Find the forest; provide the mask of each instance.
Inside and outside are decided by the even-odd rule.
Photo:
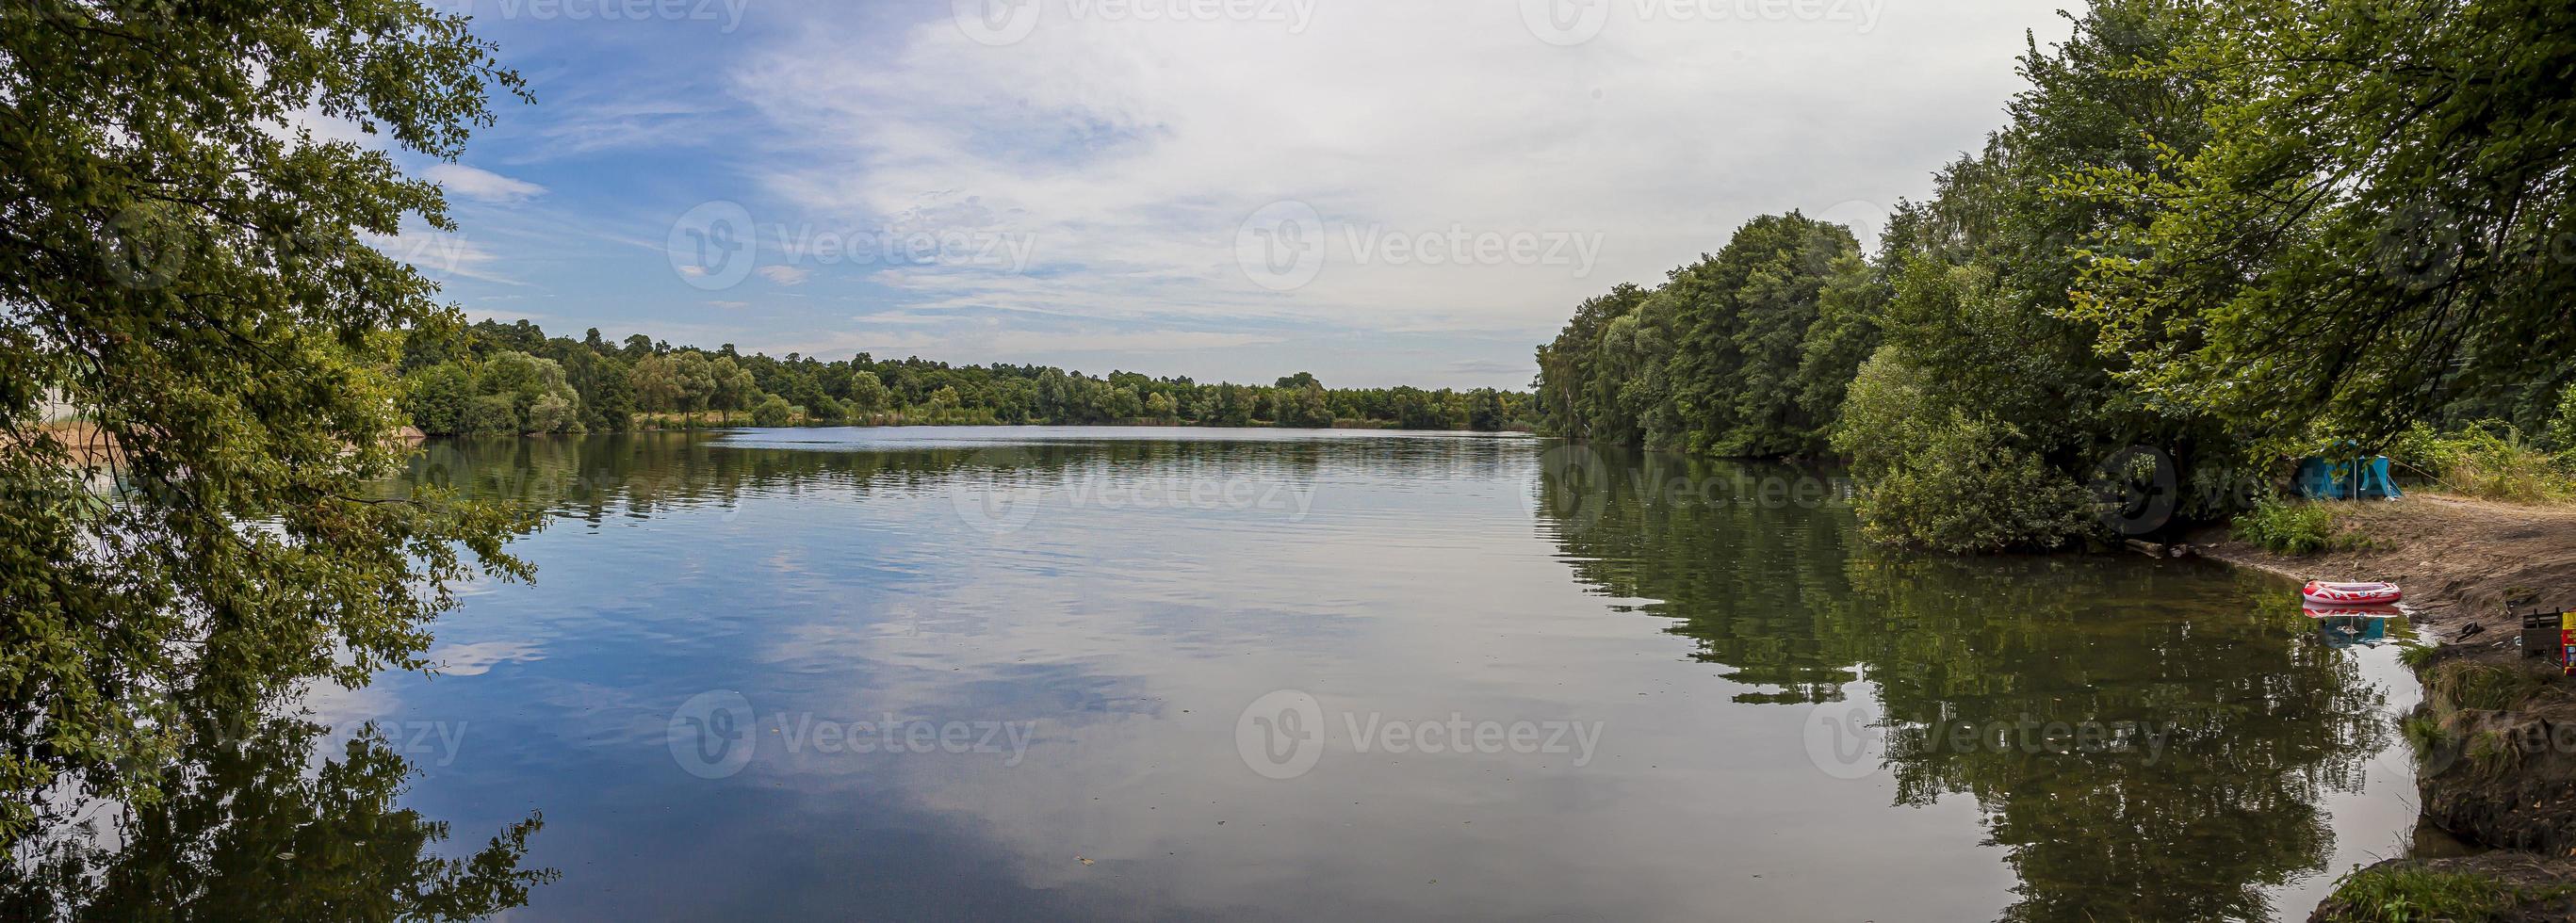
[[[1714,457],[1834,458],[1851,464],[1869,533],[1889,543],[1958,551],[2059,547],[2097,532],[2090,485],[2122,447],[2151,445],[2178,459],[2189,514],[2212,519],[2253,500],[2297,457],[2346,442],[2430,467],[2471,447],[2496,465],[2547,471],[2562,486],[2576,469],[2576,180],[2575,7],[2547,0],[2463,4],[2430,0],[2216,3],[2107,0],[2076,16],[2065,43],[2030,42],[2018,69],[2027,82],[1983,147],[1938,169],[1930,198],[1897,204],[1873,253],[1844,228],[1792,213],[1752,219],[1723,246],[1650,288],[1624,284],[1582,303],[1557,338],[1537,348],[1540,429],[1568,437]]]
[[[482,321],[447,335],[414,333],[401,357],[402,405],[416,427],[431,435],[512,435],[700,425],[1113,424],[1494,431],[1531,428],[1534,406],[1526,393],[1412,388],[1331,389],[1303,371],[1266,386],[1213,383],[1116,371],[1103,378],[1047,366],[1002,364],[957,366],[915,357],[881,361],[864,352],[845,360],[740,353],[729,343],[710,351],[676,346],[639,334],[611,343],[594,327],[581,340],[549,336],[531,322]]]

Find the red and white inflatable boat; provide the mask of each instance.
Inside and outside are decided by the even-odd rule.
[[[2392,618],[2407,615],[2405,608],[2395,605],[2358,606],[2309,602],[2303,605],[2302,611],[2305,616],[2314,619],[2339,618]]]
[[[2381,582],[2357,583],[2332,583],[2312,581],[2303,588],[2302,595],[2307,602],[2325,606],[2378,606],[2394,604],[2402,600],[2402,593],[2398,585]]]

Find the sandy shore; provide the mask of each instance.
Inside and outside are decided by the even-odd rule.
[[[2345,521],[2362,530],[2377,545],[2372,550],[2293,557],[2278,555],[2228,536],[2223,528],[2206,530],[2195,537],[2194,546],[2202,555],[2303,580],[2395,582],[2405,590],[2408,605],[2419,612],[2413,622],[2444,640],[2456,638],[2472,622],[2482,627],[2478,640],[2491,641],[2519,630],[2507,621],[2507,602],[2532,596],[2540,604],[2576,609],[2576,506],[2533,507],[2433,494],[2412,494],[2400,501],[2360,501],[2339,506]]]

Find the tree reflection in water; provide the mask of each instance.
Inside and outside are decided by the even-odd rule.
[[[2390,743],[2382,692],[2298,615],[2296,600],[2251,578],[2219,582],[2183,569],[2202,565],[2121,556],[1930,559],[1885,555],[1860,545],[1847,502],[1764,502],[1763,478],[1802,478],[1798,470],[1610,454],[1583,448],[1548,453],[1537,484],[1540,527],[1555,539],[1582,581],[1674,622],[1670,630],[1697,643],[1696,656],[1752,688],[1739,702],[1795,704],[1874,696],[1899,805],[1922,806],[1963,793],[1982,807],[1990,842],[2007,850],[2020,899],[2003,913],[2008,920],[2268,919],[2264,889],[2325,868],[2333,834],[2317,804],[2327,791],[2357,791],[2368,759]],[[2130,744],[2079,751],[2026,745],[2027,736],[1995,729],[2065,725],[2163,729],[2162,749]]]
[[[449,826],[397,805],[414,770],[395,744],[371,727],[361,729],[332,757],[316,762],[329,730],[308,720],[269,717],[223,732],[201,733],[166,774],[160,800],[120,810],[104,805],[85,806],[98,816],[79,823],[60,822],[15,845],[13,860],[0,868],[0,920],[394,921],[479,919],[525,904],[531,889],[555,879],[554,871],[521,869],[529,839],[543,824],[537,814],[509,825],[472,855],[445,858],[432,850],[450,835]]]

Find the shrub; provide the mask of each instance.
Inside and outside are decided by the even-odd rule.
[[[1883,543],[1953,553],[1991,552],[2019,548],[2052,548],[2099,530],[2092,497],[2084,486],[2020,446],[2021,432],[2008,424],[1988,418],[1927,410],[1920,396],[1920,374],[1884,354],[1868,363],[1852,386],[1834,440],[1836,449],[1852,456],[1854,470],[1866,486],[1858,500],[1866,536]]]
[[[2506,502],[2532,504],[2576,501],[2576,452],[2555,457],[2526,441],[2517,429],[2491,420],[2456,433],[2437,433],[2421,425],[2410,431],[2391,449],[2398,459],[2432,476],[2445,490],[2462,495]]]
[[[775,427],[788,425],[793,415],[793,409],[784,398],[774,394],[768,396],[752,409],[752,419],[755,425],[765,427]]]
[[[2259,502],[2254,509],[2238,516],[2233,522],[2232,531],[2236,537],[2278,554],[2298,556],[2327,551],[2356,550],[2370,547],[2371,541],[2357,529],[2339,525],[2334,511],[2326,505],[2301,501],[2266,499]]]
[[[2554,675],[2532,669],[2456,661],[2437,667],[2426,681],[2431,700],[2439,711],[2475,710],[2500,711],[2518,708],[2550,686]]]
[[[523,432],[515,402],[509,394],[489,394],[472,399],[467,405],[459,428],[459,434],[471,436],[494,436],[517,435]]]
[[[2548,439],[2561,455],[2562,465],[2566,460],[2566,456],[2576,455],[2576,386],[2572,386],[2563,393],[2557,409],[2557,417],[2548,426]]]
[[[2320,919],[2358,923],[2428,923],[2435,920],[2456,923],[2497,919],[2523,898],[2540,896],[2494,878],[2470,873],[2438,871],[2424,868],[2357,869],[2343,878],[2317,914]]]

